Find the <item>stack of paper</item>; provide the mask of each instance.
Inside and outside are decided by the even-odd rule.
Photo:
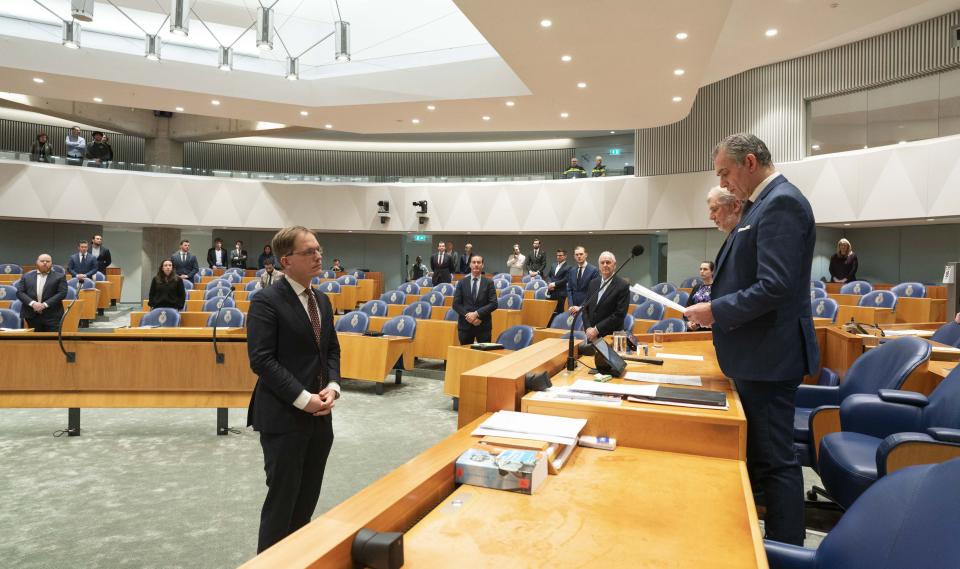
[[[586,424],[586,419],[578,419],[508,411],[498,411],[477,428],[472,434],[476,436],[494,436],[543,441],[565,445],[575,445],[579,434]]]
[[[581,379],[576,381],[570,388],[571,391],[589,393],[596,393],[606,395],[646,397],[655,397],[658,385],[633,385],[595,382]]]
[[[654,383],[682,385],[698,387],[702,386],[701,376],[674,375],[636,372],[627,372],[624,379],[635,381]]]

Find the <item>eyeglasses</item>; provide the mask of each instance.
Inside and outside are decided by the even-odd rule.
[[[295,255],[307,257],[312,257],[322,253],[322,249],[316,248],[312,248],[314,249],[309,249],[301,251],[295,251],[290,254]]]

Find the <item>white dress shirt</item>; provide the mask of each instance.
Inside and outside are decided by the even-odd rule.
[[[47,307],[47,304],[43,302],[43,292],[48,275],[43,273],[37,272],[37,286],[36,295],[37,301],[43,303],[44,307]]]
[[[779,172],[775,170],[772,174],[763,180],[755,189],[751,195],[748,201],[751,202],[755,202],[759,196],[766,188],[776,177],[780,176]]]
[[[308,302],[308,294],[312,294],[312,289],[305,288],[293,279],[287,279],[301,303],[308,317],[312,322]],[[302,410],[308,404],[312,394],[304,389],[293,403],[294,406]],[[340,394],[340,385],[335,382],[329,382],[328,387],[334,390],[337,394],[336,398],[338,399]],[[319,307],[317,317],[320,318]]]

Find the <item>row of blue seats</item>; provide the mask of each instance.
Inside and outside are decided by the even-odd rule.
[[[897,297],[902,297],[921,298],[926,297],[926,286],[919,282],[903,282],[891,288],[889,291]],[[857,280],[846,283],[840,288],[840,294],[850,294],[863,295],[873,292],[873,286],[866,281]],[[826,291],[826,286],[824,282],[815,280],[811,282],[811,289]]]
[[[180,313],[175,308],[154,308],[142,316],[139,327],[144,328],[167,327],[179,327],[181,319]],[[225,307],[221,309],[213,308],[208,311],[212,312],[206,323],[206,327],[216,327],[220,328],[231,327],[243,327],[245,323],[245,314],[238,309],[233,307]]]

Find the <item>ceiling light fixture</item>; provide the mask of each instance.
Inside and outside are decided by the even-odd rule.
[[[416,118],[414,118],[410,121],[414,124],[418,124],[420,123],[420,119]]]
[[[261,6],[257,9],[256,32],[256,44],[257,48],[267,51],[273,50],[274,28],[274,24],[273,9]]]
[[[38,77],[34,77],[32,81],[39,84],[43,84],[45,82],[44,79]]]
[[[610,132],[610,134],[614,134],[617,132],[612,130],[608,132]]]
[[[350,52],[350,23],[345,21],[336,21],[334,24],[334,33],[335,59],[338,61],[350,61],[351,57]]]
[[[62,22],[62,45],[71,49],[80,49],[80,44],[81,28],[79,22],[74,20]]]
[[[324,127],[326,129],[332,129],[333,127],[333,125],[328,123],[329,124],[325,124]]]
[[[568,55],[562,55],[561,57],[561,61],[564,62],[571,62],[572,60],[572,56]]]
[[[544,28],[548,28],[552,26],[552,21],[548,19],[544,19],[540,21],[540,26]]]
[[[286,79],[292,81],[297,81],[299,78],[299,73],[300,67],[299,62],[299,58],[289,57],[287,59],[287,68]]]
[[[177,106],[179,107],[175,107],[175,111],[178,112],[184,112],[184,109],[185,108]]]
[[[583,82],[578,82],[577,85],[578,88],[583,89],[587,87],[587,83]]]
[[[515,106],[515,102],[511,100],[512,101],[506,101],[505,104],[507,107],[511,107]]]
[[[161,57],[161,38],[157,35],[153,35],[147,34],[145,37],[145,58],[151,61],[160,61]]]
[[[688,38],[688,34],[685,32],[680,32],[675,35],[675,36],[677,40],[685,40]]]
[[[926,221],[929,222],[935,221],[935,219],[933,218],[927,218]]]
[[[484,115],[483,117],[482,115],[482,120],[486,121],[490,121],[491,119],[491,117],[489,116]]]
[[[820,146],[819,144],[813,144],[811,147],[811,149],[815,151],[819,151],[821,147]]]
[[[679,69],[675,69],[673,73],[674,73],[675,76],[681,76],[685,74],[685,70],[683,69],[677,68]]]
[[[766,37],[774,37],[778,35],[778,30],[776,29],[767,29],[765,33]]]
[[[672,96],[672,101],[676,103],[676,102],[680,102],[682,101],[682,97],[678,96],[674,96],[673,98]]]
[[[218,63],[218,69],[225,71],[231,71],[233,67],[233,52],[231,47],[219,46]]]
[[[566,112],[562,112],[561,114],[560,112],[560,117],[563,118],[567,118],[569,115],[570,114]]]
[[[218,100],[214,99],[215,100],[211,100],[211,104],[215,106],[218,106],[222,103]]]
[[[178,35],[185,36],[189,36],[189,26],[190,8],[191,0],[171,0],[170,21],[170,32]]]
[[[851,223],[845,223],[842,225],[847,226],[851,226]]]
[[[432,111],[436,110],[436,106],[432,105],[427,105],[427,107],[426,107],[428,111]]]
[[[309,115],[309,112],[304,110],[301,110],[300,113],[300,115],[305,117]]]
[[[93,99],[92,100],[97,103],[102,103],[103,101],[103,99],[99,97],[93,97]]]
[[[85,22],[89,22],[93,20],[95,0],[71,0],[71,14],[73,19]]]

